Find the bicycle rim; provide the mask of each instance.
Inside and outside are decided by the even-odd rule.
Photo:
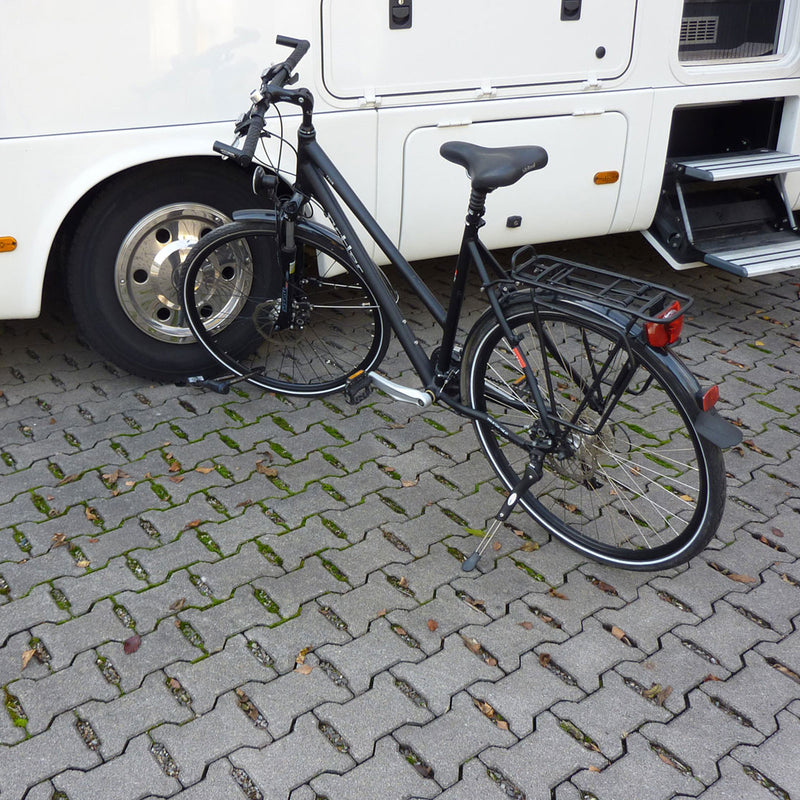
[[[564,311],[541,310],[539,319],[545,345],[540,348],[534,313],[529,304],[513,307],[508,318],[515,334],[524,338],[520,346],[545,398],[553,397],[557,417],[570,423],[557,447],[544,458],[543,477],[520,501],[536,522],[589,557],[629,569],[656,569],[681,563],[700,550],[717,528],[724,499],[724,469],[719,449],[699,438],[691,422],[676,378],[645,348],[634,343],[636,370],[618,400],[611,402],[611,391],[632,358],[609,327]],[[469,402],[515,433],[527,439],[540,420],[517,359],[496,323],[488,319],[468,344],[463,388]],[[485,454],[507,488],[513,487],[528,464],[529,452],[506,441],[489,424],[476,422],[476,432]]]
[[[288,394],[315,396],[343,389],[349,376],[360,370],[371,370],[381,361],[388,343],[389,332],[377,301],[337,239],[309,225],[296,226],[297,258],[289,285],[285,286],[277,260],[274,223],[266,222],[234,222],[205,236],[190,256],[184,284],[184,300],[188,322],[197,339],[225,369],[262,388]],[[288,314],[281,312],[281,292],[288,292],[292,300]]]

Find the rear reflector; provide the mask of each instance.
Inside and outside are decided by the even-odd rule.
[[[719,399],[720,395],[718,387],[715,385],[705,392],[703,396],[702,403],[703,410],[707,411],[711,410]]]
[[[650,345],[654,347],[663,347],[678,340],[682,329],[683,317],[679,302],[675,300],[669,307],[657,315],[660,321],[650,322],[645,324],[647,339]]]

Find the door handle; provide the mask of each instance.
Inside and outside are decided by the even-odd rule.
[[[563,21],[574,21],[580,19],[581,13],[582,0],[562,0],[561,9],[561,15],[560,19]]]
[[[412,0],[389,0],[389,25],[390,29],[408,29],[412,27]]]

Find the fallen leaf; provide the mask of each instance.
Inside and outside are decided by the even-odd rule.
[[[529,631],[533,629],[533,623],[529,621],[525,621],[518,624],[524,629]]]
[[[300,651],[295,660],[296,664],[303,665],[307,656],[312,650],[313,648],[309,646],[309,647],[304,648]]]
[[[402,588],[406,588],[409,586],[409,582],[405,576],[401,576],[399,580],[398,585]]]
[[[540,665],[544,667],[548,667],[551,661],[551,655],[548,653],[540,653],[538,658]]]
[[[500,550],[502,545],[499,541],[495,541],[492,546],[492,547],[494,551],[498,551]],[[523,545],[523,549],[525,549],[524,547]]]
[[[710,681],[715,682],[719,682],[723,680],[723,679],[716,676],[712,674],[708,674],[703,680],[702,682],[708,682]]]
[[[597,765],[591,765],[588,767],[589,771],[597,773],[601,772],[601,768],[596,766]]]
[[[141,644],[141,637],[137,634],[135,634],[128,639],[124,641],[123,645],[124,653],[127,654],[132,654],[136,652],[139,648]]]
[[[517,536],[520,537],[524,537],[524,532],[521,530],[517,529],[513,529],[513,533]]]
[[[126,478],[129,476],[118,468],[114,472],[102,474],[102,477],[105,482],[113,486],[115,484],[122,478]]]
[[[612,586],[599,579],[595,579],[591,582],[599,589],[604,592],[612,595],[617,596],[618,594],[617,590]]]
[[[773,666],[779,672],[797,682],[800,682],[800,677],[797,673],[785,666],[776,662]]]
[[[80,567],[81,568],[88,568],[90,565],[90,561],[85,559],[76,562],[76,566]]]
[[[522,552],[536,552],[539,548],[539,544],[531,541],[526,541],[521,547]]]
[[[757,579],[748,575],[733,573],[728,573],[727,576],[730,580],[746,584],[750,584],[757,583]]]
[[[31,659],[36,655],[36,648],[24,651],[22,655],[22,671],[26,668]]]
[[[783,538],[784,537],[784,533],[779,529],[775,527],[771,528],[771,533],[775,536],[779,538]]]
[[[387,612],[387,610],[385,609],[383,609],[378,612],[377,617],[382,617],[386,616]]]
[[[430,779],[433,778],[434,772],[433,768],[426,764],[422,763],[413,763],[412,765],[417,772],[424,778]]]
[[[507,722],[504,720],[496,720],[495,723],[498,728],[502,730],[509,730],[509,726]]]
[[[489,666],[497,666],[498,664],[498,660],[493,657],[489,657],[484,659]]]
[[[182,468],[180,462],[176,461],[173,461],[170,465],[168,469],[168,471],[173,473],[175,472],[179,472]]]
[[[98,543],[99,541],[100,540],[96,537],[91,537],[87,540],[91,543]]]
[[[66,538],[67,538],[65,533],[59,533],[54,534],[52,538],[53,547],[58,547],[63,546],[67,544]]]
[[[567,596],[559,592],[553,587],[551,587],[548,593],[551,596],[557,599],[568,600]]]
[[[174,483],[179,483],[183,481],[185,477],[186,476],[180,475],[169,476],[169,480]]]
[[[175,612],[179,612],[184,608],[186,601],[186,597],[181,597],[169,606],[170,610]]]
[[[267,466],[267,463],[263,461],[257,461],[256,464],[256,471],[261,474],[265,475],[267,477],[276,477],[278,473],[277,469]]]
[[[88,521],[95,521],[99,519],[93,508],[87,506],[85,509],[85,516]]]
[[[304,664],[305,663],[296,665],[295,671],[303,675],[307,675],[311,673],[313,669],[312,665]]]
[[[202,474],[208,474],[214,471],[214,468],[210,467],[198,467],[194,470]]]
[[[79,474],[72,474],[67,476],[66,476],[57,483],[57,486],[65,485],[76,481],[80,479],[81,475]]]
[[[438,622],[437,622],[433,619],[429,619],[427,623],[428,628],[431,632],[435,632],[438,628],[439,627]]]
[[[416,480],[402,480],[400,485],[404,488],[409,488],[418,485],[419,481],[418,479]]]
[[[610,633],[611,631],[612,635],[624,644],[628,646],[633,646],[631,641],[627,635],[624,630],[623,630],[617,626],[611,626]]]
[[[179,680],[172,676],[169,681],[169,688],[176,690],[181,690],[183,687]]]
[[[399,626],[397,626],[393,628],[393,629],[397,635],[402,636],[408,636],[407,631],[403,628]]]
[[[189,529],[193,529],[198,527],[202,524],[202,520],[198,519],[196,519],[186,524],[184,530]]]
[[[472,653],[477,655],[480,654],[482,648],[479,642],[475,639],[470,637],[466,637],[462,635],[462,639],[465,645]]]

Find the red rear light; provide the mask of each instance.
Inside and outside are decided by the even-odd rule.
[[[654,347],[663,347],[677,341],[682,330],[683,318],[679,301],[674,301],[669,307],[658,314],[658,319],[664,321],[649,322],[645,324],[647,339],[650,345]]]

